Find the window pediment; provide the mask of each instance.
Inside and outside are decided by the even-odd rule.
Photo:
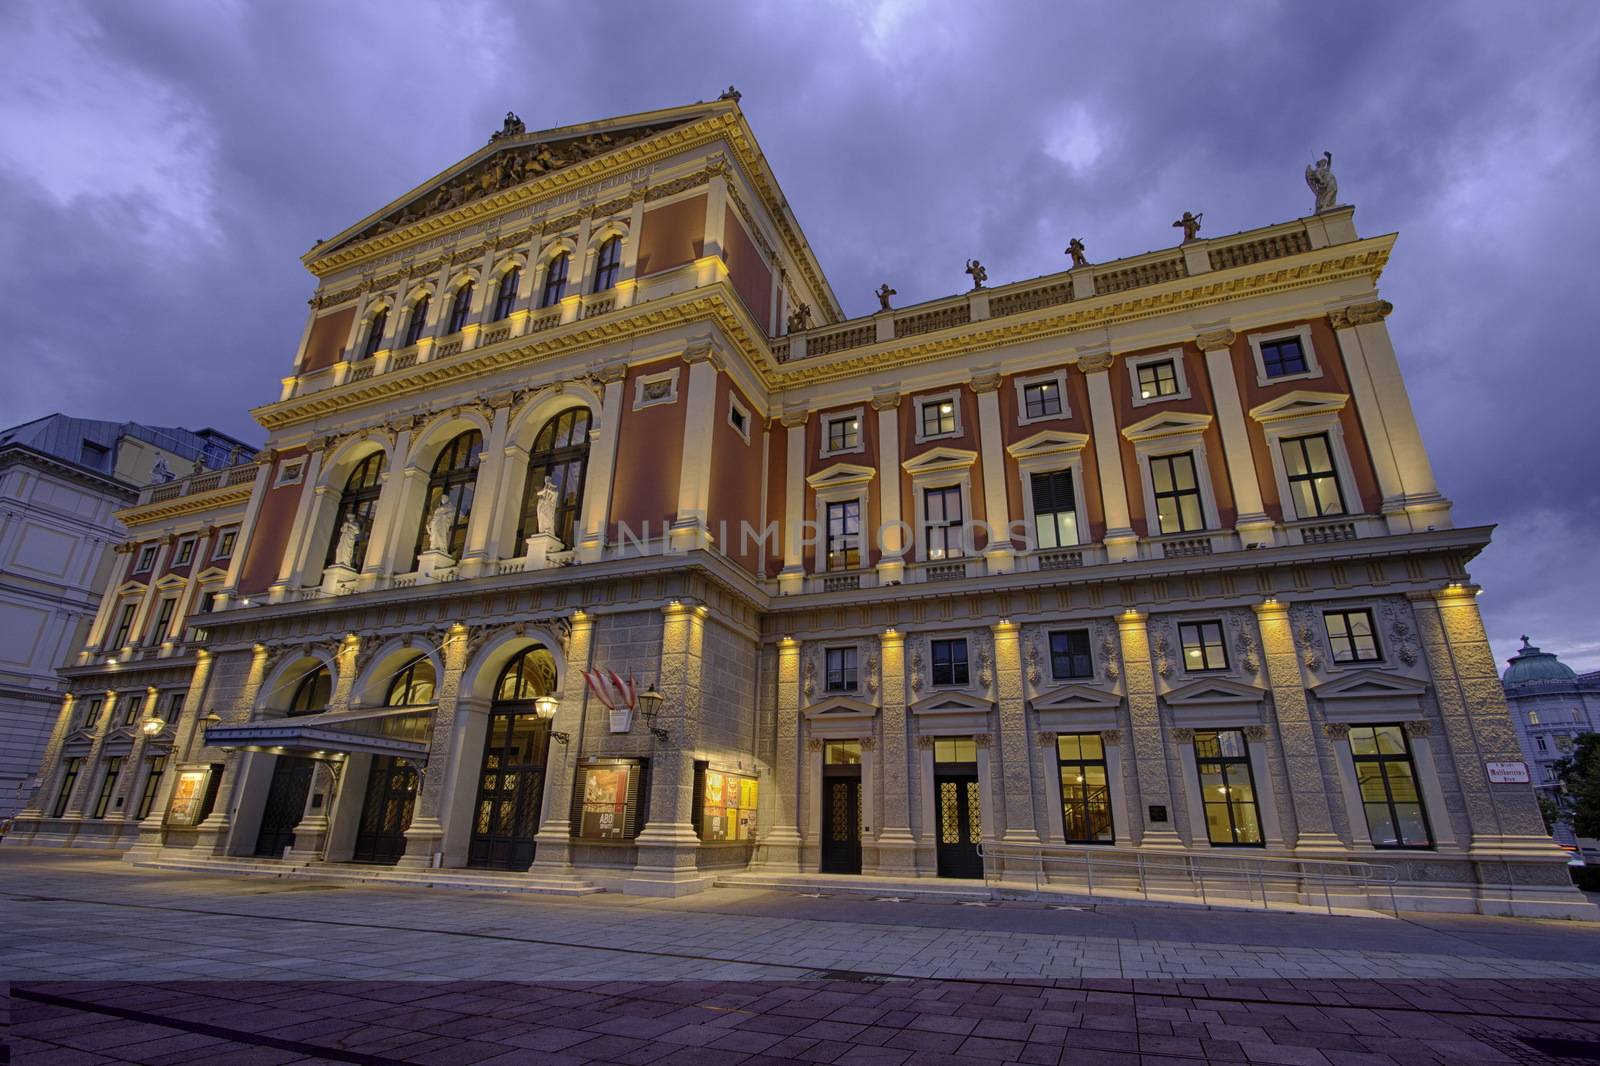
[[[935,447],[901,463],[903,471],[912,476],[970,469],[977,459],[978,452],[946,447]]]
[[[1262,689],[1221,678],[1205,678],[1168,690],[1163,699],[1175,710],[1183,708],[1211,709],[1230,708],[1259,708],[1264,701],[1266,692]]]
[[[986,713],[995,707],[991,701],[959,692],[941,692],[909,705],[907,709],[913,714],[918,716],[959,715],[970,715],[976,713]]]
[[[877,472],[874,468],[850,463],[836,463],[807,477],[807,483],[815,490],[820,491],[834,488],[864,486],[875,477]]]
[[[1368,669],[1348,672],[1308,690],[1323,704],[1328,718],[1336,720],[1354,720],[1381,717],[1419,718],[1422,714],[1421,700],[1428,689],[1427,682],[1384,671]]]
[[[1108,711],[1120,709],[1121,698],[1113,692],[1086,685],[1070,684],[1036,696],[1031,702],[1035,712],[1062,711]]]
[[[1006,447],[1007,452],[1016,460],[1062,456],[1066,457],[1081,451],[1090,439],[1087,434],[1055,430],[1044,430]]]
[[[1199,435],[1213,423],[1213,415],[1175,411],[1162,411],[1124,428],[1121,433],[1128,441],[1135,442]]]
[[[871,719],[877,715],[878,709],[872,705],[846,696],[833,696],[813,704],[802,712],[802,716],[809,721],[835,721],[861,719]]]
[[[1261,424],[1312,415],[1335,415],[1344,408],[1349,399],[1348,395],[1307,390],[1296,390],[1250,409],[1250,417]]]

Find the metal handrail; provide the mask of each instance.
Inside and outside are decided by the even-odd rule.
[[[1010,844],[992,841],[979,844],[986,887],[992,891],[1006,883],[1007,865],[1022,866],[1022,874],[1032,873],[1036,895],[1042,896],[1053,886],[1096,898],[1095,873],[1101,877],[1100,896],[1107,896],[1106,883],[1120,875],[1135,878],[1140,896],[1149,901],[1153,880],[1158,890],[1186,885],[1204,906],[1214,901],[1242,898],[1229,887],[1237,885],[1248,902],[1259,901],[1264,910],[1272,909],[1270,886],[1312,898],[1320,893],[1327,913],[1333,914],[1332,897],[1334,890],[1344,885],[1354,889],[1371,905],[1373,890],[1388,893],[1391,912],[1398,914],[1394,890],[1398,877],[1394,867],[1355,860],[1320,860],[1206,852],[1157,852],[1111,845]]]

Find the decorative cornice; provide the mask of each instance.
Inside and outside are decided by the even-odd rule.
[[[1328,315],[1330,322],[1335,329],[1348,328],[1382,321],[1393,311],[1393,305],[1384,299],[1372,302],[1349,306],[1342,309],[1330,311]]]

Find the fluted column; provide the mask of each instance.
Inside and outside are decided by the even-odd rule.
[[[1137,558],[1138,538],[1131,526],[1115,411],[1109,380],[1109,372],[1115,361],[1111,353],[1094,353],[1080,357],[1076,365],[1085,374],[1088,387],[1096,463],[1100,481],[1105,527],[1104,542],[1109,560],[1114,562]]]
[[[1131,813],[1130,828],[1137,826],[1137,846],[1149,848],[1182,848],[1183,842],[1176,830],[1177,813],[1173,802],[1172,783],[1173,778],[1160,716],[1145,613],[1130,609],[1117,615],[1129,720],[1128,739],[1132,746],[1142,808]],[[1166,823],[1152,823],[1149,819],[1151,805],[1166,807]]]
[[[777,644],[775,785],[769,808],[772,826],[765,835],[767,866],[780,870],[798,870],[802,840],[797,826],[800,677],[800,643],[787,635]],[[892,817],[892,791],[886,784],[886,808],[880,826],[880,853],[885,846],[884,836]],[[890,729],[885,721],[885,765],[890,762],[888,746]]]
[[[1007,619],[992,625],[995,652],[994,675],[999,716],[1001,792],[1005,815],[1005,831],[1001,841],[1010,844],[1037,844],[1041,841],[1035,823],[1034,788],[1031,760],[1032,748],[1026,715],[1024,680],[1018,625]]]
[[[1297,853],[1313,855],[1347,851],[1347,846],[1333,830],[1328,780],[1318,750],[1316,733],[1311,720],[1305,682],[1296,648],[1287,604],[1271,599],[1254,606],[1261,639],[1262,659],[1273,701],[1297,831],[1294,848]]]

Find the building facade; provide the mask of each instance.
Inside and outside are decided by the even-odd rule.
[[[62,681],[56,672],[81,647],[115,562],[112,547],[126,538],[126,532],[113,513],[135,502],[140,487],[165,471],[189,471],[202,455],[212,467],[254,452],[219,432],[75,418],[57,414],[0,431],[0,635],[0,813],[2,825],[21,808],[59,712]]]
[[[1524,636],[1520,650],[1507,663],[1502,682],[1511,719],[1536,792],[1562,807],[1565,801],[1557,778],[1556,764],[1573,753],[1578,738],[1585,733],[1600,732],[1600,671],[1579,674],[1561,662],[1555,654],[1543,652]],[[1591,861],[1600,859],[1600,844],[1593,840],[1576,838],[1569,822],[1561,821],[1555,827],[1556,838],[1566,844],[1580,846]]]
[[[299,351],[279,397],[253,411],[271,439],[249,482],[231,562],[218,577],[179,722],[158,796],[117,835],[138,862],[245,855],[310,868],[350,862],[526,871],[527,882],[664,894],[694,891],[739,870],[965,878],[1044,845],[1153,857],[1253,854],[1283,863],[1370,862],[1394,870],[1402,906],[1587,915],[1526,787],[1489,782],[1486,764],[1517,752],[1466,566],[1490,530],[1454,528],[1418,435],[1376,287],[1395,237],[1358,237],[1351,208],[993,287],[975,262],[970,292],[846,320],[732,94],[717,101],[531,134],[512,115],[484,148],[307,253],[318,285]],[[81,839],[93,817],[107,726],[64,733],[80,700],[111,689],[127,658],[102,626],[89,641],[20,838]]]

